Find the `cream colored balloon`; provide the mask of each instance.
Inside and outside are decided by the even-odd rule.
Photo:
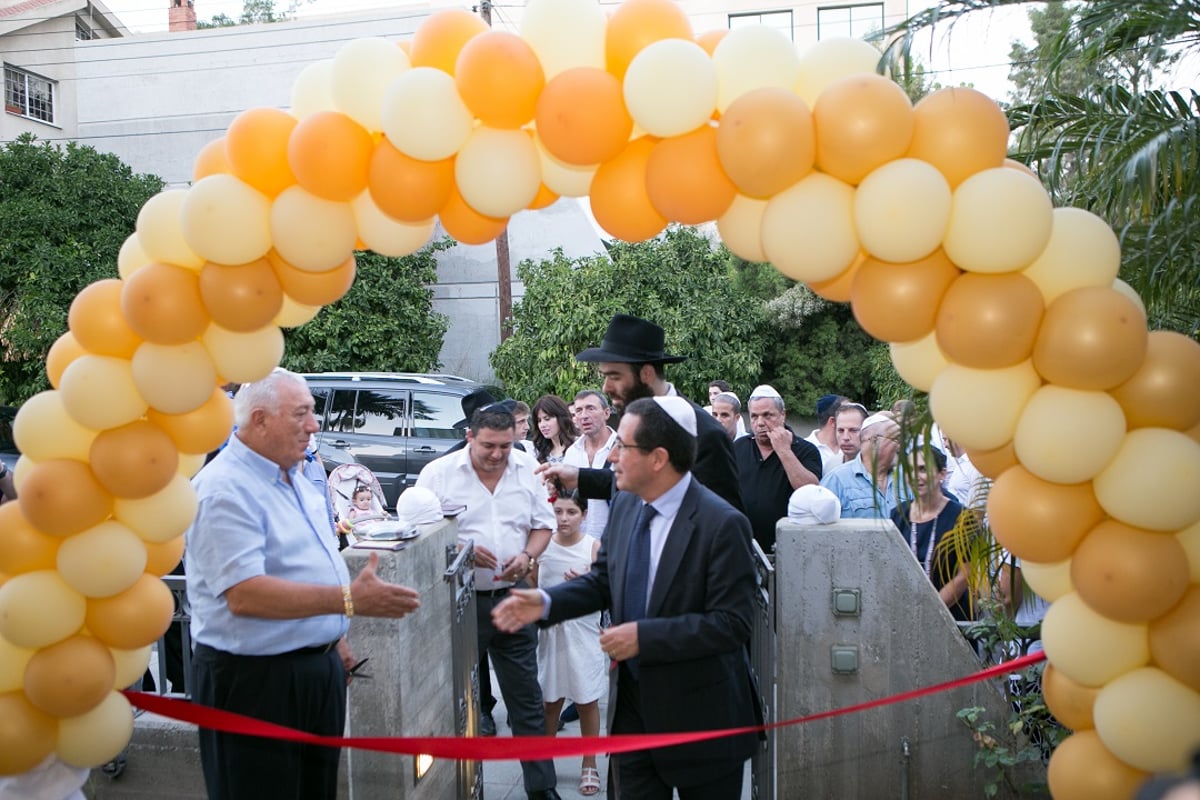
[[[25,478],[38,462],[34,460],[27,455],[22,455],[18,460],[12,471],[13,475],[14,485],[19,495]]]
[[[59,721],[59,731],[56,755],[68,765],[83,768],[99,766],[115,758],[128,743],[133,730],[133,714],[129,703],[123,695],[113,691],[100,704],[87,713]]]
[[[635,122],[651,135],[662,137],[676,136],[692,131],[707,122],[716,106],[718,90],[716,68],[706,51],[694,42],[680,39],[665,39],[653,43],[641,50],[630,63],[625,75],[623,89],[626,106]]]
[[[988,370],[974,369],[951,363],[936,379],[930,391],[929,400],[933,416],[946,435],[962,446],[975,450],[991,450],[1003,446],[1014,436],[1022,411],[1040,384],[1040,379],[1029,360],[1010,367]]]
[[[763,215],[761,236],[764,253],[779,271],[792,279],[809,283],[824,281],[838,276],[852,264],[860,252],[860,245],[853,221],[854,188],[845,183],[822,173],[812,173],[788,189],[771,198]]]
[[[177,474],[165,488],[148,497],[137,499],[115,498],[113,518],[126,526],[144,541],[155,543],[166,542],[184,533],[194,519],[198,506],[196,493],[188,479]]]
[[[463,146],[473,129],[474,119],[458,93],[454,78],[438,69],[430,67],[417,67],[407,71],[392,81],[383,99],[382,112],[382,129],[391,143],[402,152],[419,160],[436,161],[451,157]]]
[[[198,270],[206,260],[190,249],[183,235],[181,221],[182,206],[187,193],[187,189],[172,189],[163,191],[147,200],[138,213],[136,224],[137,238],[144,252],[151,261],[167,263]]]
[[[1050,602],[1056,601],[1060,598],[1074,591],[1070,573],[1071,565],[1071,558],[1051,564],[1044,564],[1032,562],[1025,560],[1021,561],[1021,573],[1032,590],[1040,597]]]
[[[1120,244],[1110,226],[1101,218],[1083,209],[1070,207],[1054,208],[1051,235],[1044,251],[1023,271],[1039,288],[1047,305],[1059,295],[1076,288],[1110,286],[1116,278],[1120,264]]]
[[[257,331],[246,333],[236,333],[212,324],[202,337],[202,341],[211,356],[219,374],[228,381],[248,383],[260,380],[279,364],[284,351],[284,341],[281,329],[271,324]]]
[[[734,254],[748,261],[758,263],[768,261],[763,249],[761,233],[763,217],[769,201],[751,198],[738,193],[729,209],[717,221],[717,228],[723,242]]]
[[[1200,521],[1191,526],[1181,531],[1177,536],[1187,555],[1190,571],[1191,583],[1200,583]]]
[[[422,223],[407,223],[394,220],[379,209],[372,199],[369,191],[365,190],[350,203],[355,217],[359,237],[368,248],[379,254],[392,257],[399,257],[418,252],[430,239],[434,229],[434,222],[432,218]]]
[[[1125,418],[1120,406],[1110,395],[1104,392],[1073,389],[1047,384],[1032,395],[1019,420],[1013,440],[1016,453],[1022,464],[1034,475],[1052,483],[1075,484],[1090,480],[1102,471],[1117,453],[1126,434]]]
[[[26,666],[36,651],[35,649],[16,646],[0,636],[0,694],[15,691],[21,691],[23,687],[23,678]]]
[[[118,272],[121,278],[127,278],[139,269],[153,261],[143,249],[136,233],[129,235],[123,243],[118,254]]]
[[[1150,658],[1147,626],[1143,624],[1129,624],[1117,622],[1100,615],[1088,607],[1075,592],[1061,597],[1051,605],[1042,623],[1042,638],[1046,654],[1056,669],[1075,682],[1087,687],[1099,687],[1132,670],[1147,664]]]
[[[926,162],[915,159],[897,159],[873,171],[859,185],[855,195],[854,209],[855,223],[863,248],[880,260],[898,263],[906,263],[925,258],[939,247],[949,222],[952,195],[949,184],[939,170]]]
[[[193,454],[180,453],[178,466],[176,471],[177,475],[182,476],[189,479],[195,476],[204,465],[206,458],[206,454],[201,453]]]
[[[1112,282],[1111,288],[1123,294],[1135,303],[1141,311],[1143,318],[1146,318],[1146,310],[1144,302],[1141,297],[1134,288],[1124,281],[1118,278]]]
[[[800,53],[800,72],[794,90],[811,108],[823,90],[830,84],[850,75],[876,73],[882,53],[872,45],[859,39],[831,38],[822,40]]]
[[[133,381],[138,391],[151,408],[167,414],[183,414],[197,409],[210,399],[218,375],[208,352],[200,342],[195,341],[180,345],[163,345],[147,342],[139,346],[131,361]]]
[[[58,571],[64,581],[76,591],[87,597],[111,597],[131,587],[141,575],[145,568],[147,555],[142,541],[126,526],[111,519],[80,533],[70,536],[60,545],[57,555]]]
[[[21,452],[38,461],[65,458],[87,462],[91,445],[99,433],[78,423],[67,411],[59,391],[50,390],[37,394],[23,403],[12,425],[13,441]]]
[[[265,256],[272,246],[269,220],[271,204],[267,197],[235,176],[227,174],[215,174],[199,180],[189,189],[181,207],[182,230],[185,241],[194,252],[206,260],[229,265],[245,264]]]
[[[460,150],[454,165],[456,183],[463,199],[471,208],[483,215],[499,219],[506,218],[526,208],[537,196],[541,183],[541,176],[537,149],[529,135],[523,130],[501,130],[481,126],[474,131]]]
[[[85,355],[75,360],[64,370],[59,386],[62,403],[68,414],[84,427],[99,431],[121,426],[140,419],[149,407],[134,383],[131,360],[97,355]]]
[[[39,570],[10,577],[0,588],[0,635],[14,646],[35,649],[52,644],[76,633],[83,624],[86,610],[86,599],[69,586],[55,570]]]
[[[298,327],[312,320],[320,310],[321,306],[311,306],[298,303],[285,293],[282,308],[271,323],[282,328],[291,328]]]
[[[338,109],[352,118],[369,131],[382,131],[383,125],[381,109],[384,97],[392,81],[411,68],[407,53],[393,42],[383,38],[363,38],[350,41],[342,46],[334,58],[330,75],[330,86],[333,99]]]
[[[1097,696],[1093,710],[1096,732],[1109,750],[1125,763],[1148,772],[1181,774],[1187,771],[1193,755],[1200,747],[1200,694],[1155,667],[1146,667],[1128,672],[1104,686]]]
[[[305,66],[297,76],[291,88],[290,98],[291,106],[290,113],[300,120],[317,112],[338,110],[332,94],[332,81],[333,59],[325,59]]]
[[[525,5],[520,22],[520,35],[531,47],[541,63],[547,81],[562,72],[575,67],[590,67],[604,69],[606,61],[605,50],[606,15],[596,0],[531,0]]]
[[[938,345],[935,331],[931,331],[928,335],[915,341],[903,343],[889,343],[889,350],[892,363],[898,373],[910,386],[921,391],[929,392],[937,378],[950,364]]]
[[[278,253],[285,261],[302,270],[313,272],[325,272],[337,268],[353,253],[357,238],[354,216],[349,204],[330,201],[316,197],[297,185],[284,190],[275,200],[270,211],[271,235]]]
[[[125,650],[109,648],[115,667],[114,689],[121,690],[140,682],[148,666],[153,646],[149,645],[135,650]]]
[[[1003,273],[1021,270],[1032,264],[1045,249],[1050,239],[1053,216],[1052,202],[1042,185],[1034,178],[1017,170],[1000,167],[982,171],[963,181],[954,192],[949,223],[943,243],[947,255],[964,270],[983,273]]]
[[[1141,428],[1129,432],[1124,438],[1115,456],[1095,478],[1094,489],[1100,505],[1113,517],[1134,527],[1165,532],[1183,530],[1200,520],[1200,444],[1184,433],[1160,428]]]
[[[535,136],[534,140],[537,150],[542,183],[550,190],[561,197],[585,197],[589,194],[591,182],[599,165],[591,165],[579,166],[567,164],[558,160],[546,150],[540,139]]]
[[[762,25],[750,25],[731,30],[724,36],[713,51],[712,60],[716,69],[718,84],[717,108],[723,113],[733,101],[747,92],[760,88],[773,87],[792,90],[800,76],[800,58],[795,46],[789,37],[779,30]]]

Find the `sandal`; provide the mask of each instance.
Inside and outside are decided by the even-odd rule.
[[[600,792],[601,786],[599,773],[597,768],[589,767],[583,767],[579,787],[579,793],[584,796],[591,796],[596,795]]]

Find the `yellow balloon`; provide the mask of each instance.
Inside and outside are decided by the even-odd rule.
[[[1071,558],[1062,561],[1049,564],[1045,564],[1022,560],[1021,565],[1022,574],[1031,589],[1039,596],[1048,601],[1053,602],[1075,590],[1071,580]]]
[[[372,199],[369,191],[365,191],[350,203],[355,217],[359,237],[368,248],[382,255],[396,257],[404,256],[417,252],[430,240],[434,229],[434,219],[419,223],[410,223],[394,220],[380,210]]]
[[[357,238],[353,213],[348,203],[333,202],[316,197],[298,186],[293,186],[281,192],[272,205],[270,215],[271,234],[277,251],[284,260],[302,270],[312,272],[325,272],[339,267],[353,252]]]
[[[763,216],[761,237],[764,252],[772,264],[781,272],[792,279],[809,283],[824,281],[839,275],[853,263],[861,251],[853,215],[854,189],[846,183],[820,173],[813,173],[769,200]]]
[[[169,541],[184,533],[194,519],[198,505],[195,491],[188,479],[181,475],[176,475],[167,487],[155,494],[145,498],[135,499],[117,498],[114,503],[114,519],[125,526],[146,542],[159,543]]]
[[[898,263],[908,263],[927,257],[939,247],[949,222],[952,195],[948,182],[936,168],[924,161],[904,158],[895,160],[873,171],[859,184],[854,201],[855,222],[863,248],[880,260]]]
[[[547,81],[562,72],[575,67],[590,67],[603,69],[606,63],[605,48],[605,32],[608,18],[596,0],[531,0],[525,6],[520,22],[520,35],[532,48],[541,64]]]
[[[149,664],[152,650],[152,644],[138,649],[128,650],[109,648],[114,664],[115,670],[112,689],[121,690],[134,685],[139,684]]]
[[[290,94],[291,106],[290,113],[298,119],[302,119],[316,113],[336,110],[336,106],[332,93],[332,73],[333,63],[332,59],[325,59],[305,66],[297,76],[292,85]]]
[[[352,40],[343,45],[334,58],[330,75],[330,85],[332,96],[337,108],[369,131],[381,131],[383,127],[381,109],[384,97],[392,81],[410,68],[409,56],[392,41],[379,37]]]
[[[560,161],[547,151],[540,138],[535,137],[542,183],[550,190],[562,197],[586,197],[589,193],[591,182],[598,168],[596,164],[581,166],[572,165]]]
[[[201,179],[189,189],[181,207],[182,233],[190,249],[205,260],[223,264],[245,264],[265,256],[272,246],[269,218],[271,203],[267,196],[230,174],[216,174]]]
[[[1037,390],[1029,400],[1018,422],[1013,440],[1017,455],[1023,465],[1033,474],[1051,483],[1076,484],[1092,479],[1103,470],[1116,454],[1125,436],[1125,420],[1119,404],[1108,393],[1065,388],[1053,385],[1046,385]]]
[[[758,88],[771,87],[792,90],[800,76],[800,58],[790,37],[779,30],[762,25],[750,25],[730,30],[713,49],[712,60],[716,71],[718,84],[717,109],[723,113],[735,99]]]
[[[152,409],[167,414],[185,414],[198,408],[209,400],[217,380],[216,369],[208,352],[200,342],[195,341],[180,345],[164,345],[146,342],[139,346],[131,361],[132,377],[137,390]]]
[[[1192,756],[1200,746],[1200,694],[1155,668],[1146,667],[1128,672],[1109,683],[1099,692],[1094,707],[1094,717],[1097,733],[1106,746],[1118,758],[1136,768],[1150,772],[1186,772]]]
[[[1187,554],[1190,571],[1190,579],[1192,583],[1200,584],[1200,521],[1177,534],[1177,538]]]
[[[60,545],[57,556],[58,573],[69,586],[86,597],[110,597],[127,589],[141,576],[146,564],[146,550],[138,536],[126,526],[113,520],[108,520],[83,532],[69,537]]]
[[[62,403],[68,414],[84,427],[98,431],[121,426],[140,419],[149,407],[135,386],[130,360],[106,356],[86,355],[75,360],[64,370],[59,387]]]
[[[282,328],[291,328],[298,327],[308,322],[315,317],[320,310],[320,306],[305,305],[297,302],[285,294],[282,308],[271,323]]]
[[[504,218],[523,210],[536,196],[541,183],[540,167],[537,149],[529,135],[523,130],[502,130],[479,126],[470,136],[455,159],[455,181],[465,202],[478,213],[495,218]]]
[[[1147,625],[1121,623],[1102,616],[1089,608],[1075,592],[1060,598],[1052,604],[1042,623],[1042,639],[1048,658],[1066,677],[1085,687],[1102,686],[1124,674],[1147,664],[1150,658]]]
[[[889,343],[890,358],[897,372],[910,386],[921,391],[929,392],[940,374],[948,367],[950,363],[938,345],[935,331],[931,331],[928,335],[915,341],[902,343]]]
[[[25,696],[23,692],[0,693],[0,775],[15,775],[33,769],[54,750],[57,727],[54,718],[37,709]]]
[[[184,453],[180,453],[178,466],[176,471],[178,475],[190,478],[197,474],[204,465],[207,454],[200,453],[192,454]]]
[[[1118,278],[1112,282],[1111,288],[1122,293],[1137,305],[1142,314],[1142,318],[1146,318],[1146,310],[1144,302],[1138,293],[1126,282]]]
[[[277,327],[270,325],[250,333],[235,333],[212,324],[202,337],[202,341],[217,368],[218,373],[228,381],[248,383],[260,380],[279,364],[284,350],[284,342],[281,330]]]
[[[393,80],[384,97],[382,108],[382,129],[390,143],[406,155],[424,161],[438,161],[454,156],[466,141],[473,129],[474,119],[458,92],[454,78],[441,70],[431,67],[414,67]]]
[[[136,223],[137,237],[143,251],[152,261],[171,264],[197,270],[205,263],[205,259],[191,250],[183,235],[181,221],[182,206],[187,193],[186,189],[172,189],[163,191],[149,199],[139,211]]]
[[[1028,360],[1011,367],[986,370],[969,368],[953,363],[940,373],[934,382],[929,395],[930,408],[935,419],[947,436],[968,449],[990,450],[1003,446],[1013,437],[1024,408],[1040,385],[1040,379]]]
[[[1002,273],[1020,270],[1032,264],[1045,249],[1050,239],[1053,217],[1052,203],[1044,188],[1036,179],[1016,170],[1000,167],[982,171],[965,180],[954,192],[951,214],[943,244],[949,258],[964,270],[985,273]]]
[[[100,704],[86,713],[60,721],[57,743],[55,750],[59,758],[68,765],[83,768],[100,766],[116,757],[124,748],[131,737],[133,726],[132,709],[124,696],[116,692],[110,692]]]
[[[650,44],[633,57],[625,74],[623,86],[625,103],[633,120],[649,134],[663,138],[687,133],[706,123],[717,105],[718,83],[716,68],[707,52],[694,42],[681,39],[663,39]]]
[[[136,233],[132,233],[123,243],[118,254],[118,274],[124,279],[152,261],[143,249]]]
[[[1184,433],[1158,428],[1141,428],[1127,433],[1115,456],[1094,479],[1094,488],[1098,501],[1108,514],[1130,526],[1156,531],[1176,531],[1189,527],[1200,519],[1200,444]]]
[[[97,431],[85,427],[77,422],[65,409],[60,391],[46,391],[33,396],[22,405],[13,423],[12,430],[13,440],[21,452],[38,461],[65,458],[86,461],[92,443],[97,435]]]
[[[717,221],[717,227],[723,243],[736,255],[748,261],[757,263],[766,262],[767,258],[762,246],[761,231],[763,218],[768,203],[764,200],[758,200],[738,193],[729,209]]]
[[[56,571],[40,570],[11,577],[0,588],[0,635],[13,645],[26,648],[41,648],[70,636],[83,625],[86,608],[86,599],[70,587]]]
[[[1107,749],[1093,729],[1075,733],[1059,744],[1052,755],[1047,772],[1047,779],[1052,796],[1057,800],[1096,800],[1100,798],[1131,798],[1149,776],[1145,772],[1137,770],[1120,760]]]
[[[36,651],[30,648],[18,647],[0,636],[0,694],[22,690],[26,666]]]
[[[800,70],[794,91],[812,108],[821,92],[831,83],[851,75],[876,73],[882,54],[872,45],[860,39],[830,38],[822,40],[800,53]]]
[[[1023,271],[1039,288],[1047,305],[1058,296],[1073,289],[1084,287],[1109,287],[1116,278],[1120,263],[1120,244],[1110,226],[1101,218],[1083,209],[1070,207],[1054,208],[1050,239],[1042,253]]]

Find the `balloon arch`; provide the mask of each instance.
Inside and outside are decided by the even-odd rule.
[[[1042,631],[1048,658],[1044,693],[1056,716],[1076,731],[1052,757],[1048,775],[1055,797],[1127,797],[1147,772],[1184,769],[1200,732],[1200,344],[1171,332],[1149,332],[1141,300],[1118,279],[1119,242],[1104,221],[1081,209],[1056,208],[1033,173],[1005,157],[1010,128],[996,103],[970,88],[942,89],[913,104],[896,84],[874,73],[879,52],[859,41],[824,41],[800,53],[784,35],[760,26],[694,36],[685,14],[669,0],[628,0],[607,17],[595,0],[530,0],[518,34],[491,30],[466,11],[441,11],[424,21],[410,41],[358,40],[299,73],[289,111],[251,108],[198,154],[191,188],[165,191],[146,202],[119,256],[120,278],[97,281],[78,294],[45,366],[54,389],[28,400],[16,418],[19,501],[0,508],[0,775],[25,772],[53,752],[70,765],[92,766],[112,758],[131,736],[131,710],[118,689],[136,681],[172,615],[172,597],[159,578],[178,562],[197,501],[188,479],[231,429],[231,405],[218,384],[259,379],[280,362],[284,327],[300,325],[349,290],[357,247],[400,256],[418,250],[432,235],[435,217],[461,243],[483,243],[502,233],[511,214],[586,195],[597,220],[614,237],[635,241],[655,236],[669,223],[715,222],[726,245],[748,261],[766,261],[833,301],[849,301],[864,330],[889,343],[895,368],[912,386],[928,392],[935,419],[994,483],[987,508],[996,539],[1021,559],[1030,586],[1053,602]]]

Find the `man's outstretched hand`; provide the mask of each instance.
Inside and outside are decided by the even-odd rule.
[[[495,627],[507,633],[513,633],[541,618],[544,608],[544,604],[540,591],[531,589],[515,589],[509,592],[509,596],[492,609],[492,617]]]
[[[351,595],[356,615],[376,617],[401,618],[418,609],[420,605],[418,592],[410,588],[382,580],[377,574],[378,553],[371,553],[368,562],[351,584]]]

